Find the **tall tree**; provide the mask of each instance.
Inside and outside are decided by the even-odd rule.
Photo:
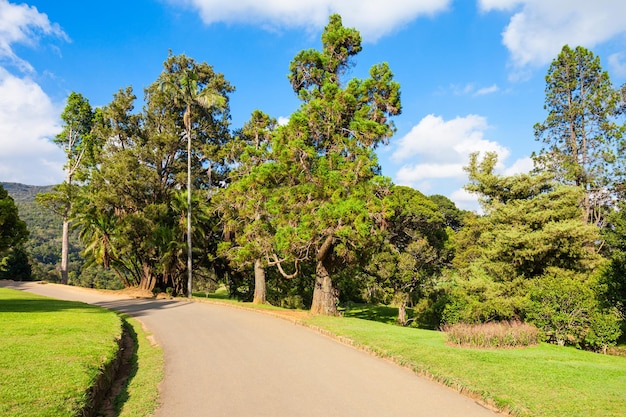
[[[135,96],[131,88],[120,90],[109,105],[102,109],[101,116],[96,119],[96,131],[104,142],[90,185],[85,189],[84,202],[80,209],[80,223],[90,229],[81,233],[91,256],[109,264],[121,277],[124,284],[147,290],[171,288],[177,294],[190,293],[188,286],[183,283],[184,276],[190,271],[184,266],[190,255],[185,256],[184,243],[188,238],[190,228],[196,244],[191,255],[198,260],[194,273],[201,273],[208,265],[211,246],[215,222],[207,205],[207,190],[221,178],[208,175],[211,165],[221,176],[226,168],[223,159],[217,152],[228,139],[229,116],[226,97],[233,89],[221,74],[215,73],[209,64],[197,62],[183,55],[171,56],[164,62],[164,68],[158,79],[145,89],[145,104],[141,113],[134,113]],[[198,74],[183,82],[204,86],[223,95],[224,108],[212,107],[208,109],[188,104],[180,98],[175,88],[163,88],[166,83],[184,80],[184,74]],[[188,183],[192,185],[190,211],[184,191]],[[191,162],[191,183],[188,170]],[[193,138],[189,152],[189,137]],[[189,222],[189,212],[194,213]]]
[[[322,35],[322,50],[304,50],[296,55],[290,66],[289,79],[294,90],[302,102],[300,109],[293,114],[287,124],[278,128],[272,143],[272,162],[261,167],[266,177],[271,179],[272,196],[268,202],[268,210],[277,215],[271,219],[275,232],[273,240],[278,260],[287,259],[295,261],[311,260],[315,265],[315,282],[311,311],[317,314],[337,314],[337,294],[331,275],[335,269],[355,260],[355,252],[369,245],[376,236],[377,222],[382,219],[382,196],[389,183],[378,175],[380,170],[373,149],[391,137],[395,129],[389,118],[400,113],[400,88],[386,62],[371,67],[367,80],[353,79],[345,83],[343,77],[352,64],[353,57],[361,51],[361,37],[357,30],[344,27],[340,15],[331,15]]]
[[[622,146],[623,127],[616,123],[615,117],[619,109],[620,94],[612,87],[609,75],[601,67],[599,58],[590,51],[580,46],[573,49],[566,45],[550,66],[546,78],[546,95],[544,108],[549,112],[545,122],[535,124],[535,137],[547,146],[534,158],[539,167],[554,173],[557,180],[563,183],[576,185],[584,190],[583,208],[585,222],[602,225],[605,218],[607,205],[611,205],[611,198],[617,184],[618,152]]]
[[[61,270],[61,283],[68,284],[68,266],[70,219],[72,207],[76,198],[77,191],[75,181],[84,181],[88,172],[87,168],[93,160],[96,143],[92,134],[92,128],[94,113],[88,100],[80,93],[72,92],[67,99],[67,104],[61,115],[64,124],[62,132],[57,135],[54,141],[60,146],[66,155],[65,174],[65,179],[63,183],[55,188],[53,192],[38,196],[38,201],[55,212],[61,215],[63,223],[62,236]]]
[[[268,197],[267,188],[257,187],[258,183],[267,182],[260,167],[270,159],[270,143],[276,124],[276,120],[256,109],[233,141],[230,156],[236,166],[229,174],[229,186],[216,196],[217,206],[221,213],[225,234],[229,237],[222,246],[222,251],[237,268],[247,268],[253,266],[255,279],[253,303],[262,304],[267,302],[266,277],[265,270],[274,254],[270,218],[267,208]]]
[[[191,172],[191,159],[193,124],[193,118],[192,107],[197,106],[209,110],[214,107],[219,108],[223,108],[226,102],[225,97],[205,83],[201,83],[197,72],[191,67],[183,67],[181,73],[174,77],[167,77],[167,79],[162,81],[161,87],[174,94],[174,102],[181,102],[185,108],[183,115],[183,120],[187,142],[187,266],[188,276],[187,291],[188,297],[192,297],[192,238],[191,223],[192,219],[191,206],[192,193]],[[211,172],[209,167],[209,179],[211,176]]]

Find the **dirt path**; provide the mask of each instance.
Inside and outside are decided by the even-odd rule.
[[[263,417],[309,417],[313,416],[336,417],[427,417],[485,417],[498,415],[450,389],[415,375],[407,370],[334,341],[303,327],[269,316],[219,305],[169,300],[142,300],[60,285],[4,282],[0,285],[61,299],[81,301],[125,312],[139,319],[153,334],[163,349],[165,360],[165,376],[160,388],[160,404],[156,417],[248,416]]]

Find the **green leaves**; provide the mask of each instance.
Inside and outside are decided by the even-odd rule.
[[[12,197],[10,197],[2,185],[0,185],[0,255],[8,249],[17,247],[26,241],[28,234],[26,223],[19,218],[17,207]]]
[[[551,65],[546,76],[546,91],[545,108],[548,112],[546,120],[535,125],[535,138],[546,145],[539,154],[534,156],[535,162],[540,168],[553,173],[557,181],[581,187],[585,193],[585,198],[581,203],[586,221],[598,225],[603,223],[607,205],[610,205],[611,195],[624,179],[617,158],[624,145],[623,135],[625,127],[619,125],[616,121],[620,103],[620,95],[612,86],[608,73],[602,70],[599,59],[590,51],[580,46],[573,49],[566,45]]]

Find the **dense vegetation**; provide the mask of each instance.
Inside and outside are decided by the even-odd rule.
[[[233,86],[210,66],[183,55],[169,55],[158,78],[144,90],[143,109],[135,112],[136,95],[131,87],[120,89],[107,106],[93,110],[86,98],[73,92],[63,115],[65,130],[56,139],[68,154],[68,180],[37,199],[58,214],[57,241],[63,221],[74,226],[86,261],[104,268],[93,275],[128,286],[181,295],[226,284],[232,297],[292,307],[310,307],[313,313],[333,315],[348,301],[399,305],[398,323],[433,328],[456,323],[471,324],[514,320],[534,324],[543,340],[601,351],[617,342],[626,312],[624,174],[626,88],[615,89],[592,51],[565,46],[550,67],[546,79],[546,120],[535,126],[536,139],[544,144],[531,173],[503,177],[496,172],[496,154],[473,154],[466,169],[470,177],[466,189],[480,196],[483,214],[459,211],[449,199],[394,185],[380,173],[375,151],[395,133],[392,117],[401,113],[400,89],[387,63],[373,65],[366,80],[345,78],[362,46],[359,32],[343,26],[339,16],[332,15],[322,35],[322,50],[305,50],[296,55],[289,68],[289,82],[301,103],[284,126],[258,109],[242,128],[231,129],[228,105]],[[70,254],[69,281],[80,285],[89,281],[82,263],[73,280]],[[43,261],[32,246],[31,258]]]

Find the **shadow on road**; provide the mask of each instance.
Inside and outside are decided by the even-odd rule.
[[[141,317],[148,311],[176,308],[186,304],[186,301],[166,300],[157,300],[135,299],[119,299],[121,300],[105,301],[93,303],[94,305],[128,314],[134,317]]]

